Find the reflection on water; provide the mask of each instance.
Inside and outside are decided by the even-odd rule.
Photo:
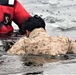
[[[17,75],[15,74],[20,75],[45,75],[46,73],[44,72],[48,71],[47,72],[55,68],[56,65],[58,65],[58,63],[63,64],[73,63],[74,62],[75,64],[76,60],[72,61],[70,59],[76,58],[76,55],[71,55],[73,54],[67,55],[54,56],[56,57],[52,56],[46,55],[24,55],[20,56],[14,55],[9,55],[5,54],[7,55],[1,55],[0,58],[0,75]],[[47,66],[48,68],[50,70],[47,70]],[[63,61],[66,60],[67,59],[67,61]],[[54,62],[55,65],[53,65]]]
[[[12,74],[13,75],[13,74],[23,74],[23,75],[26,74],[26,75],[30,75],[33,74],[36,75],[36,74],[42,74],[42,71],[40,69],[41,67],[39,66],[38,68],[36,65],[34,65],[33,60],[31,61],[26,59],[31,59],[29,57],[26,56],[16,56],[16,55],[2,55],[2,56],[0,56],[0,75],[4,74],[3,75],[8,75],[8,74]],[[31,65],[26,65],[26,63]],[[38,59],[37,59],[38,60]],[[35,63],[36,64],[36,63]],[[36,71],[37,70],[37,71]]]

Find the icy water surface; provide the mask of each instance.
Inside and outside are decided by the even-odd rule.
[[[0,75],[62,75],[66,74],[71,75],[76,74],[76,53],[75,55],[71,55],[71,54],[66,56],[66,54],[63,58],[63,56],[52,57],[48,55],[46,56],[47,55],[40,56],[42,55],[38,56],[31,55],[27,56],[28,55],[21,56],[13,55],[9,55],[3,52],[0,52]],[[24,7],[25,8],[26,8],[28,12],[32,15],[37,14],[39,15],[45,20],[46,24],[46,31],[47,31],[49,35],[56,36],[66,35],[72,38],[76,39],[76,0],[19,0]],[[14,26],[16,25],[12,25]],[[15,28],[17,27],[13,27]]]
[[[49,35],[57,36],[61,35],[59,36],[63,35],[61,36],[65,35],[70,37],[76,39],[76,0],[27,0],[29,1],[25,0],[27,1],[23,0],[19,0],[26,10],[32,15],[38,14],[39,15],[45,20],[46,24],[46,31],[47,31]]]
[[[76,66],[75,68],[76,64],[76,58],[75,60],[76,56],[76,55],[72,55],[72,54],[65,56],[67,55],[63,56],[64,55],[60,56],[55,56],[57,57],[46,55],[27,55],[29,56],[25,55],[20,55],[22,56],[14,55],[9,55],[5,53],[1,53],[0,56],[0,75],[47,75],[51,74],[50,75],[54,74],[58,75],[59,74],[76,74]]]

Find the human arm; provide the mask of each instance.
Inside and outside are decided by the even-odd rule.
[[[16,0],[15,2],[14,9],[14,13],[13,20],[19,27],[20,29],[21,27],[21,26],[24,20],[25,20],[29,17],[31,17],[31,16],[23,6]]]
[[[7,52],[7,53],[12,54],[26,54],[25,49],[25,41],[29,40],[27,39],[29,38],[23,37],[19,39]]]

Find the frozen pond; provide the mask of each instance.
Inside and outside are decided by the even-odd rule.
[[[66,74],[71,75],[76,74],[76,54],[74,55],[70,55],[63,57],[65,58],[61,57],[57,57],[55,58],[48,55],[49,56],[34,56],[28,55],[30,56],[24,55],[26,56],[9,55],[3,52],[0,52],[0,75],[62,75]],[[66,35],[72,38],[76,39],[76,0],[19,0],[26,10],[32,15],[38,14],[39,15],[45,20],[46,24],[46,30],[49,35],[56,36]],[[15,26],[14,23],[13,26]],[[14,27],[17,28],[17,27],[18,26]]]
[[[0,54],[0,75],[49,75],[56,74],[54,75],[65,74],[76,74],[76,66],[75,68],[76,64],[76,58],[75,60],[76,56],[76,55],[72,55],[68,56],[70,55],[62,57],[61,55],[61,57],[57,56],[56,57],[45,55],[38,55],[34,56],[36,55],[32,55],[26,56],[28,55],[20,56],[12,55],[2,54],[4,55]]]
[[[49,35],[57,36],[62,35],[66,35],[72,38],[76,39],[76,35],[75,37],[76,33],[76,0],[29,0],[27,1],[23,0],[19,0],[27,11],[32,15],[38,14],[39,15],[45,20],[46,24],[46,29]]]

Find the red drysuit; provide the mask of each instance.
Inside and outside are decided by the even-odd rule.
[[[23,7],[17,0],[0,0],[0,35],[4,35],[9,34],[13,32],[13,28],[11,24],[12,20],[13,21],[17,24],[20,29],[21,27],[21,26],[24,20],[28,18],[28,17],[32,17],[31,16]]]

